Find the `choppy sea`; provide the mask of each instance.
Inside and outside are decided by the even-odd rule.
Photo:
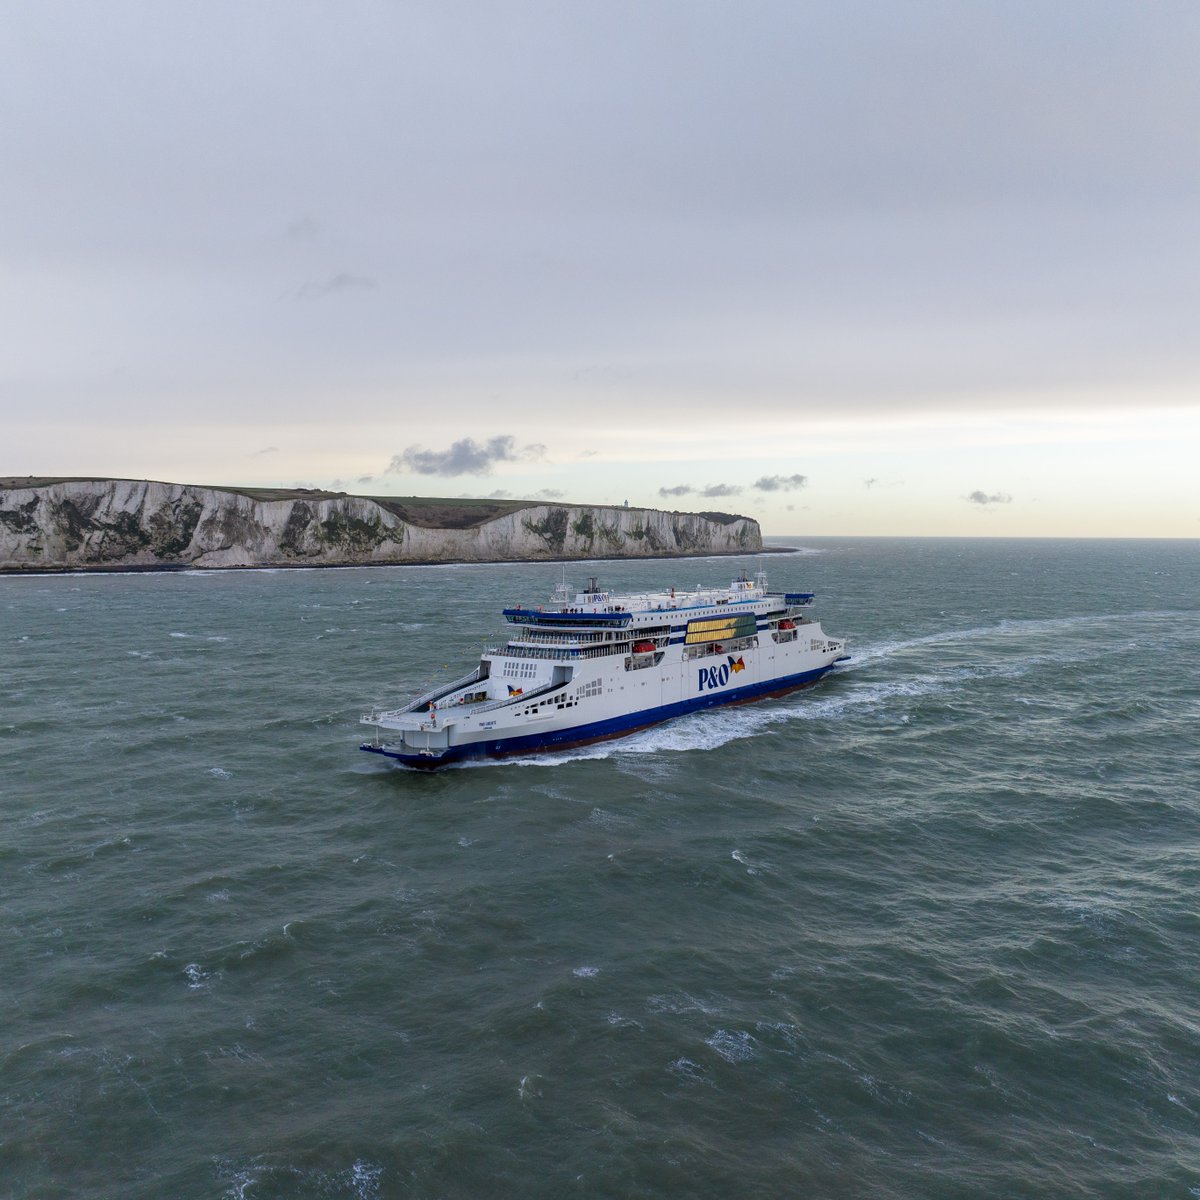
[[[16,1198],[749,1197],[943,1198],[1200,1197],[1200,542],[792,539],[796,555],[570,566],[615,588],[713,583],[764,565],[774,585],[815,591],[826,632],[849,638],[853,661],[815,687],[783,700],[694,715],[630,738],[553,757],[415,773],[359,752],[358,714],[463,671],[500,630],[501,606],[546,598],[562,568],[522,565],[0,578],[0,1197]]]

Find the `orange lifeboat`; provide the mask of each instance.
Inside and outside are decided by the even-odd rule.
[[[653,653],[656,648],[655,643],[651,641],[644,640],[635,642],[632,649],[634,654],[642,654]]]
[[[785,618],[779,622],[778,628],[781,630],[792,630],[796,628],[794,620]]]

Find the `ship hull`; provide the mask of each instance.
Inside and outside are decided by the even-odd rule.
[[[737,688],[704,694],[652,708],[573,726],[456,744],[434,751],[412,753],[366,742],[360,748],[417,769],[430,770],[456,762],[473,759],[496,759],[567,750],[627,736],[684,715],[713,708],[731,706],[784,696],[814,684],[834,668],[831,662],[817,668],[786,676],[763,680]]]

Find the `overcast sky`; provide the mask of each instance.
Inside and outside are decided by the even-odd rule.
[[[748,512],[769,532],[1200,536],[1200,13],[1196,0],[629,2],[73,2],[0,0],[0,474],[101,474],[213,483],[314,484],[373,494],[508,495]]]

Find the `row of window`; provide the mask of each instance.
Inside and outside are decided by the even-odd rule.
[[[519,678],[533,678],[537,672],[536,662],[518,662],[509,660],[505,662],[502,674],[504,677]]]
[[[683,656],[685,660],[692,659],[709,655],[735,653],[743,650],[756,648],[759,644],[759,639],[755,636],[735,639],[727,642],[713,642],[683,647]]]
[[[600,632],[586,633],[569,631],[557,632],[546,632],[527,629],[522,631],[519,640],[525,642],[559,645],[592,644],[604,641],[618,640],[621,636],[628,640],[628,634],[615,634],[611,632]]]
[[[525,643],[544,644],[564,646],[589,645],[600,643],[626,642],[633,640],[650,639],[669,636],[671,629],[666,625],[636,630],[608,631],[587,633],[570,631],[561,632],[548,632],[531,629],[522,630],[521,635],[513,640]]]

